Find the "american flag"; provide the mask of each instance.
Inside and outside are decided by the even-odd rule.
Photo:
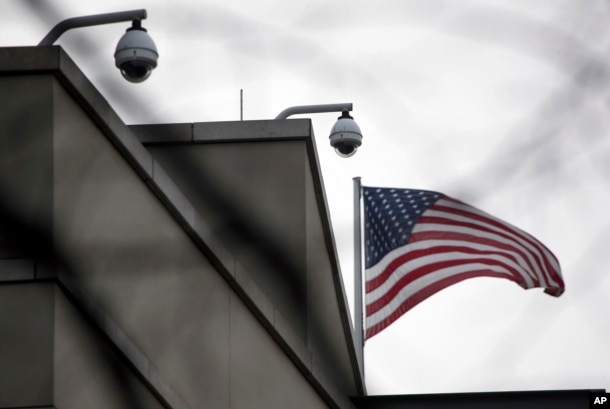
[[[388,326],[403,314],[428,297],[449,286],[466,279],[482,276],[504,278],[515,282],[525,289],[541,287],[550,295],[559,296],[564,292],[564,287],[559,264],[555,256],[542,243],[523,231],[484,212],[438,192],[422,190],[363,187],[364,209],[366,320],[366,339],[370,338]]]

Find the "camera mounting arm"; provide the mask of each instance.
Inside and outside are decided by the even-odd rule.
[[[334,104],[323,104],[313,105],[295,106],[284,109],[281,113],[277,115],[275,119],[285,119],[292,115],[301,114],[320,113],[333,112],[352,111],[353,107],[353,103],[338,103]]]
[[[147,13],[145,9],[140,9],[128,11],[76,17],[67,19],[60,22],[55,26],[51,30],[41,41],[38,45],[43,46],[52,45],[62,34],[71,29],[76,28],[130,21],[137,20],[142,20],[147,18]]]

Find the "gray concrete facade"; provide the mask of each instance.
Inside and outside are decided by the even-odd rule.
[[[357,361],[310,121],[292,120],[126,126],[60,47],[0,48],[0,408],[38,406],[64,408],[90,407],[243,408],[352,408],[349,396],[365,394]]]

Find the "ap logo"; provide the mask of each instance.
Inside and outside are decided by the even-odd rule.
[[[606,393],[603,391],[592,391],[590,398],[590,408],[602,408],[606,407],[610,409],[610,394]]]

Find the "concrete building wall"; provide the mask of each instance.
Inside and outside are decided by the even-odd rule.
[[[309,120],[257,121],[134,126],[155,159],[159,161],[200,213],[213,222],[218,236],[235,256],[237,262],[247,267],[252,279],[285,318],[312,357],[314,371],[344,395],[358,395],[353,364],[345,335],[345,319],[349,314],[345,297],[342,311],[337,297],[344,297],[340,273],[331,262],[334,248],[323,219],[324,197],[323,188],[317,183],[317,165],[312,147],[312,130]]]
[[[53,85],[51,76],[33,78],[24,76],[0,77],[0,327],[0,407],[22,407],[51,405],[53,400],[53,284],[26,285],[19,281],[25,278],[34,278],[36,259],[47,256],[50,242],[45,235],[32,236],[32,231],[48,231],[51,225],[52,169],[50,150],[52,139],[52,105]]]
[[[307,343],[315,358],[314,367],[319,366],[332,378],[338,389],[348,396],[354,396],[358,395],[353,378],[344,375],[353,373],[348,348],[345,347],[345,339],[343,328],[339,325],[343,320],[338,307],[336,288],[343,288],[340,276],[333,275],[326,239],[319,213],[317,201],[320,192],[316,192],[312,177],[312,171],[309,166],[306,173],[306,227],[307,289],[308,326],[310,330]]]
[[[53,349],[54,327],[53,323],[54,309],[54,284],[47,284],[0,283],[0,408],[26,407],[51,405],[53,401]]]
[[[87,291],[157,368],[161,376],[193,407],[228,407],[228,291],[228,287],[149,189],[101,133],[58,85],[55,109],[55,235],[62,248],[76,256],[71,267]]]
[[[290,324],[293,330],[305,341],[307,332],[305,238],[306,225],[305,214],[305,192],[306,154],[304,141],[263,142],[265,141],[206,144],[176,144],[147,147],[190,200],[205,220],[209,220],[215,234],[235,257],[236,262],[246,267],[252,278]]]
[[[54,239],[63,253],[71,255],[69,268],[82,286],[144,355],[162,378],[190,407],[240,408],[281,406],[298,396],[303,408],[325,407],[321,398],[281,349],[234,293],[164,206],[60,85],[56,83],[54,105],[53,177],[54,185]],[[252,186],[250,191],[266,189],[273,193],[278,186]]]
[[[328,406],[314,390],[311,385],[291,362],[260,324],[253,317],[237,296],[231,295],[230,357],[231,395],[230,408],[284,408],[307,409],[327,408]]]
[[[54,287],[54,313],[55,335],[52,343],[53,353],[48,355],[53,359],[53,403],[55,407],[63,409],[79,409],[83,408],[94,409],[131,409],[136,408],[163,409],[162,405],[152,393],[133,372],[101,332],[95,328],[83,314],[67,298],[60,288]]]
[[[7,258],[25,256],[15,240],[30,240],[28,253],[42,255],[50,245],[50,237],[39,236],[34,242],[27,232],[20,236],[21,232],[9,227],[12,222],[23,223],[40,232],[50,230],[51,225],[52,171],[52,159],[51,150],[53,133],[52,120],[53,80],[51,76],[33,76],[20,75],[8,77],[0,77],[0,184],[0,211],[6,217],[0,217],[0,242],[2,250],[1,256]]]
[[[332,284],[320,295],[312,280],[332,281],[318,227],[310,228],[308,218],[316,218],[313,206],[306,140],[198,145],[193,158],[198,170],[208,177],[200,186],[195,178],[192,189],[201,189],[198,196],[173,185],[173,175],[147,153],[75,67],[64,61],[71,77],[58,77],[46,70],[40,74],[0,76],[0,197],[0,261],[0,291],[13,294],[0,299],[0,407],[55,405],[74,408],[97,396],[108,395],[99,405],[122,407],[121,387],[112,381],[116,375],[139,392],[135,394],[154,407],[159,403],[148,391],[161,384],[169,396],[179,396],[177,407],[207,407],[230,408],[275,407],[328,408],[330,396],[346,408],[346,393],[354,390],[349,367],[335,360],[346,358],[335,346],[345,344],[344,335],[337,326],[329,334],[309,328],[319,319],[310,316],[313,310],[323,322],[326,302],[335,323],[337,301],[331,297]],[[220,274],[218,260],[208,259],[192,232],[198,232],[197,220],[204,220],[211,228],[211,236],[224,238],[232,247],[221,261],[231,271]],[[178,207],[188,211],[210,202],[215,213],[187,214],[188,222],[181,221],[167,198],[159,197],[159,183],[165,183]],[[45,311],[31,332],[23,332],[26,324],[6,311],[23,306],[24,314]],[[121,143],[133,144],[138,155],[136,169]],[[12,381],[11,393],[5,393],[4,379]],[[320,267],[320,272],[308,279],[309,269]],[[15,337],[4,336],[5,330],[15,330]],[[81,382],[83,394],[72,393]],[[14,223],[6,221],[16,215],[21,218]],[[319,310],[310,308],[320,298]]]
[[[157,369],[160,375],[191,407],[226,407],[229,400],[228,377],[228,363],[229,287],[163,205],[101,132],[57,83],[55,104],[54,175],[54,235],[60,249],[71,257],[70,268],[87,293],[92,297]]]

